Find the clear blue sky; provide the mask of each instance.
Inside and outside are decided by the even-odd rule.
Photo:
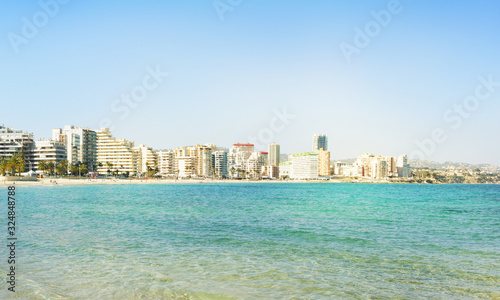
[[[500,1],[454,1],[440,2],[400,0],[400,13],[392,13],[390,22],[372,37],[368,45],[353,55],[349,64],[340,47],[343,42],[354,46],[355,28],[364,29],[376,19],[370,12],[386,10],[391,1],[351,1],[243,0],[220,18],[212,1],[73,1],[58,6],[58,11],[44,20],[43,9],[38,1],[1,1],[0,6],[0,72],[1,92],[0,123],[35,133],[36,138],[50,138],[52,128],[71,124],[99,129],[101,120],[108,118],[114,123],[114,135],[156,148],[171,148],[199,143],[212,143],[226,147],[237,142],[248,142],[250,137],[269,131],[276,110],[282,111],[285,107],[296,116],[281,130],[273,130],[273,140],[281,144],[282,152],[290,153],[310,150],[314,133],[327,133],[333,158],[355,157],[365,152],[387,155],[409,154],[417,148],[415,141],[429,139],[436,128],[441,128],[447,138],[425,156],[428,160],[499,164],[500,86],[458,123],[454,111],[445,120],[442,114],[475,93],[482,77],[500,81],[500,17]],[[148,66],[157,67],[170,74],[123,118],[111,108],[114,101],[142,84]],[[24,19],[38,23],[35,34],[23,36]],[[18,43],[16,52],[12,42],[12,35],[26,38],[27,43]]]

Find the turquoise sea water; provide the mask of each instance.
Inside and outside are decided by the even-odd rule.
[[[500,186],[486,185],[390,185],[364,184],[238,183],[234,184],[197,184],[17,187],[18,285],[16,294],[6,291],[7,249],[0,250],[2,280],[0,298],[7,299],[312,299],[500,299]],[[0,218],[3,232],[7,233],[6,187],[0,187],[3,197]]]

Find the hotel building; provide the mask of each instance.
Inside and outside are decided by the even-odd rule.
[[[57,141],[50,139],[43,139],[38,141],[35,141],[33,151],[33,160],[32,169],[37,170],[40,162],[43,161],[50,163],[51,162],[55,164],[56,167],[59,162],[67,159],[67,155],[66,148],[63,142]]]
[[[0,156],[4,157],[9,158],[15,153],[20,152],[24,153],[25,167],[28,171],[30,168],[30,161],[32,161],[32,149],[34,146],[34,137],[32,133],[23,132],[22,130],[16,130],[2,126],[0,126]],[[31,166],[31,170],[34,170],[33,166]]]
[[[193,146],[181,147],[174,150],[178,168],[179,168],[179,174],[185,174],[181,177],[193,176],[208,177],[212,175],[212,147],[216,148],[215,144],[212,146],[204,145],[197,145]],[[190,157],[189,162],[180,163],[180,160],[186,161]],[[188,168],[190,171],[186,171],[181,168]]]
[[[132,148],[134,149],[132,150],[136,152],[137,162],[137,171],[144,175],[148,172],[148,168],[153,170],[157,168],[159,169],[157,161],[157,153],[151,148],[144,145],[140,145],[137,147]]]
[[[214,151],[212,154],[212,161],[213,169],[217,178],[227,178],[229,174],[228,171],[228,152],[224,151]]]
[[[161,176],[171,176],[176,175],[176,170],[177,170],[176,166],[175,153],[172,149],[167,151],[159,151],[158,154],[158,164]]]
[[[292,168],[290,178],[292,179],[307,180],[311,180],[318,179],[318,172],[319,154],[316,152],[306,152],[302,153],[293,154],[292,161]]]
[[[57,128],[52,129],[52,136],[53,140],[59,141],[64,143],[66,147],[67,159],[70,164],[82,163],[86,164],[91,171],[97,162],[97,135],[96,131],[82,127],[77,127],[70,125],[68,125],[63,128],[65,129]]]
[[[113,137],[109,129],[107,128],[103,128],[97,132],[97,161],[102,165],[98,167],[98,172],[101,174],[107,174],[108,170],[113,171],[117,170],[119,173],[123,174],[127,172],[131,175],[136,174],[138,171],[137,159],[138,153],[134,149],[134,142],[128,141],[124,139],[119,140]]]

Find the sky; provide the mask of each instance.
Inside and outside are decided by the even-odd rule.
[[[327,134],[332,159],[353,158],[366,152],[396,156],[406,152],[410,157],[441,162],[449,161],[500,165],[500,117],[500,34],[500,1],[376,1],[221,0],[175,1],[91,1],[62,0],[18,1],[10,0],[0,2],[0,124],[34,133],[36,138],[51,138],[51,129],[72,125],[92,128],[111,127],[113,135],[158,149],[170,149],[188,145],[212,143],[227,148],[235,143],[253,142],[258,150],[265,150],[269,142],[278,142],[283,153],[310,151],[314,133]]]

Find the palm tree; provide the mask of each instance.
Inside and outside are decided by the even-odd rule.
[[[80,177],[82,173],[85,174],[89,173],[88,172],[88,168],[86,164],[80,164],[79,170],[80,174]]]
[[[55,166],[54,162],[50,162],[47,164],[47,168],[48,170],[50,175],[53,175],[54,174],[54,170]]]
[[[49,169],[48,163],[44,160],[43,160],[39,162],[38,166],[38,170],[42,170],[40,171],[44,172],[48,169]]]
[[[20,174],[23,170],[24,172],[25,164],[24,157],[24,153],[22,152],[18,152],[13,155],[12,159],[14,159],[15,168],[18,172],[20,176]]]
[[[0,156],[0,174],[4,176],[5,176],[8,169],[8,161],[5,156]]]
[[[234,177],[235,169],[234,167],[231,167],[230,172],[231,173],[231,177],[235,178]]]
[[[72,175],[76,175],[77,174],[79,170],[79,166],[76,164],[70,164],[69,169]]]
[[[65,173],[67,174],[68,165],[68,161],[66,160],[61,160],[57,165],[56,170],[61,176],[65,174]]]
[[[108,177],[111,173],[111,170],[113,166],[114,165],[110,162],[106,162]]]
[[[9,170],[9,174],[14,176],[15,175],[16,163],[15,158],[13,155],[7,162],[7,169]]]

